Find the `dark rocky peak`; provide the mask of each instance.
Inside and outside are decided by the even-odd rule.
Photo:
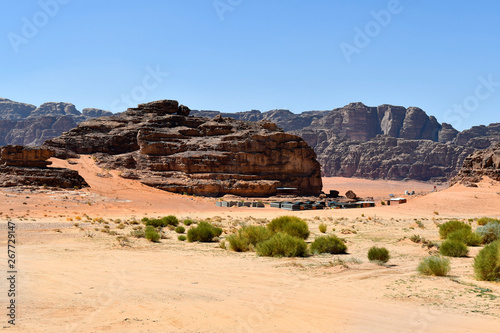
[[[16,102],[5,98],[0,98],[0,119],[9,120],[19,120],[27,118],[36,108],[34,105]]]
[[[460,145],[467,145],[472,146],[477,149],[483,149],[488,147],[492,144],[500,141],[500,123],[493,123],[488,126],[481,125],[479,126],[475,126],[467,130],[465,130],[459,133],[454,141],[455,144]],[[486,143],[480,143],[481,140],[478,141],[478,138],[486,138],[489,140],[490,144],[486,146],[482,146]]]
[[[439,132],[438,138],[438,142],[443,143],[452,143],[453,141],[457,136],[460,132],[454,128],[451,124],[446,123],[442,123],[441,125],[441,129]]]
[[[92,108],[84,108],[82,111],[82,115],[86,118],[96,118],[104,116],[110,116],[114,114],[112,112],[100,109]]]
[[[147,103],[139,104],[137,108],[130,108],[123,114],[130,116],[138,116],[147,115],[161,116],[177,114],[177,115],[188,116],[190,113],[190,109],[183,105],[179,105],[178,101],[172,100],[160,100]]]
[[[31,113],[29,117],[50,116],[65,116],[63,115],[79,116],[82,114],[76,109],[74,104],[61,102],[49,102],[43,104]]]

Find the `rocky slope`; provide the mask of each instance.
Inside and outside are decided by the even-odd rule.
[[[320,167],[313,149],[300,137],[284,132],[274,124],[266,121],[254,122],[246,122],[218,116],[213,119],[188,116],[191,110],[175,101],[165,100],[144,104],[115,116],[98,118],[81,123],[74,129],[61,136],[45,142],[44,146],[56,151],[57,156],[62,157],[74,156],[78,154],[94,154],[101,166],[123,170],[121,177],[137,179],[147,185],[174,192],[200,195],[217,196],[229,194],[251,197],[275,195],[277,187],[297,187],[298,193],[306,195],[318,195],[322,187]]]
[[[256,110],[223,115],[239,119],[266,120],[274,122],[285,130],[304,138],[316,151],[325,176],[360,177],[364,178],[405,179],[445,181],[457,173],[465,158],[476,149],[485,149],[500,141],[500,123],[476,127],[460,132],[447,123],[439,124],[435,117],[429,116],[420,108],[383,105],[376,107],[368,107],[361,103],[352,103],[346,106],[329,111],[312,111],[295,114],[287,110],[274,110],[262,113]],[[193,111],[197,115],[214,116],[221,113],[215,111]]]
[[[0,187],[27,186],[44,186],[62,188],[66,188],[83,187],[88,186],[84,179],[75,171],[67,169],[47,167],[52,163],[47,160],[54,154],[49,149],[41,148],[17,146],[5,146],[0,148]]]
[[[76,127],[78,123],[93,118],[112,114],[111,112],[97,109],[83,109],[82,112],[78,111],[73,104],[67,103],[55,103],[51,102],[42,104],[39,108],[33,105],[16,102],[4,98],[0,98],[0,146],[9,145],[39,146],[46,140],[60,135],[64,132]]]
[[[453,178],[451,183],[454,184],[459,182],[469,186],[474,186],[474,184],[482,180],[483,176],[487,176],[497,181],[500,181],[500,143],[499,143],[492,147],[484,150],[480,150],[473,153],[466,157],[462,167],[457,176]]]

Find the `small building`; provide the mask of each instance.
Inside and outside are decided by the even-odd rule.
[[[397,205],[407,203],[407,199],[405,198],[393,198],[388,201],[389,206],[390,205]]]
[[[371,201],[358,201],[360,202],[356,202],[356,204],[360,205],[361,208],[364,208],[375,207],[375,202]]]

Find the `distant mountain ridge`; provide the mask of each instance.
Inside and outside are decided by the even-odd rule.
[[[445,181],[457,173],[468,155],[478,149],[486,149],[500,141],[500,123],[495,123],[488,126],[479,126],[460,132],[447,123],[440,124],[435,117],[429,116],[421,108],[395,106],[386,104],[376,107],[369,107],[361,103],[352,103],[344,107],[326,111],[309,111],[298,114],[282,109],[263,112],[255,110],[236,113],[225,113],[221,115],[241,120],[250,120],[254,121],[267,120],[276,123],[285,130],[302,137],[313,147],[318,156],[324,176],[357,177],[379,179],[405,179]],[[213,117],[221,113],[217,111],[192,111],[193,115]]]
[[[0,146],[11,144],[15,145],[36,146],[43,144],[45,140],[53,138],[77,126],[79,123],[93,118],[112,115],[109,111],[91,108],[86,108],[79,112],[72,103],[61,103],[51,102],[45,103],[38,107],[28,104],[17,102],[4,98],[0,98]]]
[[[361,103],[352,103],[344,107],[325,111],[308,111],[297,114],[285,109],[279,109],[263,112],[256,110],[232,113],[223,113],[211,110],[192,110],[191,115],[211,118],[220,115],[238,120],[258,122],[264,120],[274,122],[286,131],[301,137],[315,150],[324,176],[334,176],[400,180],[405,179],[444,181],[457,174],[467,156],[477,150],[490,148],[500,141],[500,123],[476,126],[461,132],[446,123],[440,124],[434,116],[430,116],[418,107],[405,107],[386,104],[371,108]],[[45,103],[39,107],[0,98],[0,145],[15,144],[32,146],[41,144],[46,140],[54,138],[75,127],[81,122],[94,118],[111,115],[111,112],[98,109],[83,109],[81,113],[71,103]]]

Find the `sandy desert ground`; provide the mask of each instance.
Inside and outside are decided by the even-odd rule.
[[[437,224],[452,218],[473,219],[484,216],[500,218],[500,184],[485,180],[476,188],[438,186],[438,191],[432,192],[434,184],[414,182],[376,181],[356,179],[324,178],[324,190],[336,189],[343,193],[351,189],[360,196],[373,197],[378,203],[390,194],[403,195],[406,189],[417,192],[405,205],[346,210],[302,211],[292,213],[308,220],[311,232],[308,243],[320,234],[318,227],[320,223],[328,224],[328,232],[347,239],[348,255],[324,255],[305,258],[262,258],[252,252],[238,253],[220,248],[219,243],[188,243],[178,241],[175,231],[166,230],[167,238],[156,244],[129,237],[129,243],[119,241],[116,236],[128,234],[144,216],[154,217],[173,214],[181,219],[208,220],[224,228],[223,239],[241,224],[264,224],[272,218],[291,213],[271,208],[217,208],[213,198],[201,198],[167,193],[141,185],[135,181],[122,179],[113,170],[104,178],[97,175],[109,173],[95,166],[91,158],[83,157],[74,164],[54,159],[54,166],[63,166],[78,170],[92,188],[67,191],[1,189],[0,194],[0,236],[2,268],[7,266],[7,241],[6,220],[16,222],[16,251],[18,270],[16,327],[10,327],[4,314],[0,326],[9,332],[454,332],[498,332],[500,325],[500,284],[474,280],[472,265],[474,256],[481,248],[471,248],[468,258],[451,258],[452,269],[448,277],[429,277],[418,274],[416,268],[420,259],[436,251],[408,240],[415,234],[432,241],[439,241]],[[385,246],[391,251],[391,259],[385,267],[370,262],[366,257],[367,250],[374,245]],[[0,284],[3,309],[7,301],[7,282],[4,277]],[[111,235],[101,231],[106,226],[119,235]]]

